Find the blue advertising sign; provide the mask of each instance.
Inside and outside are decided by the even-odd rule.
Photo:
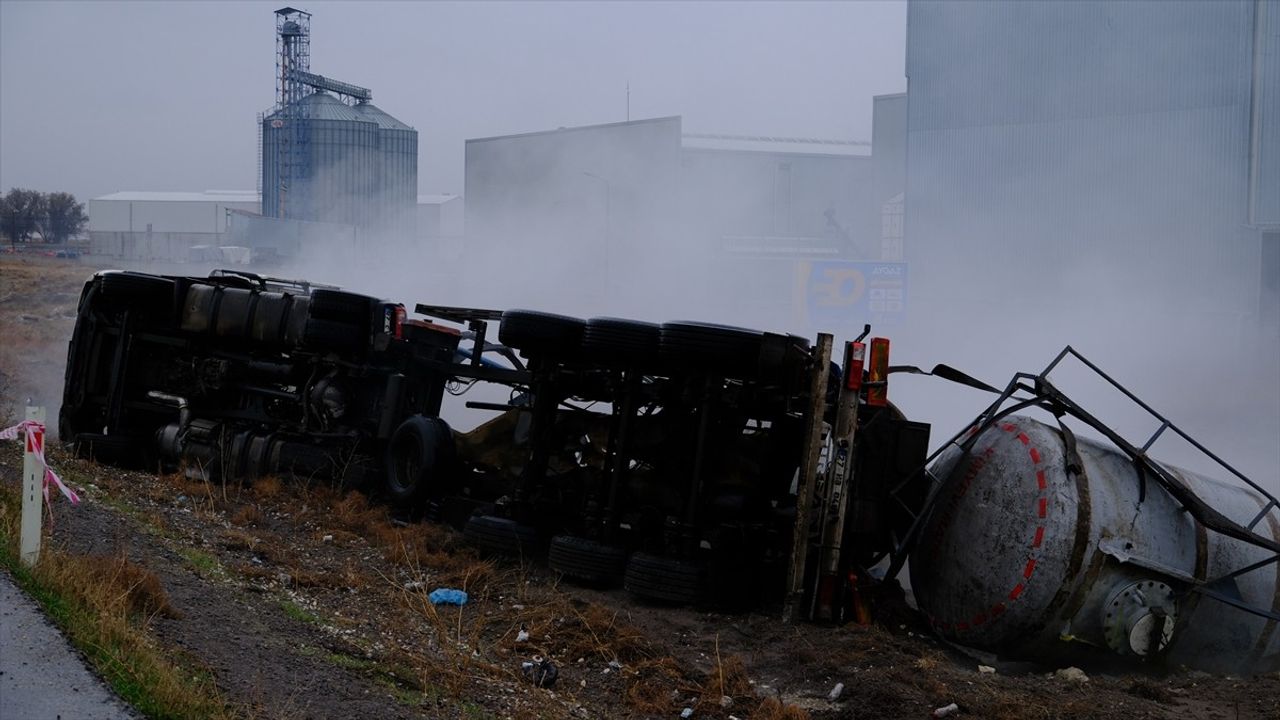
[[[907,264],[897,262],[861,262],[830,260],[801,260],[797,264],[798,293],[805,311],[807,321],[811,326],[837,328],[868,323],[879,325],[896,323],[905,319],[907,292]]]

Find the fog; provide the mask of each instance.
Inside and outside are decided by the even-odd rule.
[[[419,192],[462,192],[463,139],[627,119],[628,92],[632,118],[683,114],[690,131],[870,139],[872,94],[902,91],[906,5],[892,2],[826,3],[591,3],[307,2],[293,5],[312,13],[312,71],[372,89],[375,104],[419,130]],[[31,2],[7,0],[0,4],[0,188],[66,189],[82,199],[121,190],[253,189],[256,185],[256,115],[274,103],[274,14],[283,2]]]
[[[1179,133],[1168,149],[1134,148],[1129,128],[1091,136],[1088,152],[1065,157],[1051,144],[1010,159],[991,188],[951,185],[946,162],[930,164],[926,150],[938,135],[913,134],[907,193],[907,259],[911,275],[906,322],[874,329],[893,340],[893,364],[951,364],[1001,387],[1015,371],[1038,371],[1069,343],[1260,484],[1280,494],[1280,340],[1257,316],[1258,264],[1217,255],[1219,229],[1178,198],[1237,180],[1216,175],[1224,151],[1211,132],[1193,124],[1163,129]],[[629,82],[631,119],[681,115],[683,131],[856,139],[871,138],[871,95],[904,91],[906,8],[898,3],[768,4],[313,3],[312,70],[374,89],[374,102],[419,130],[419,192],[463,192],[465,139],[625,120]],[[72,190],[82,197],[117,190],[253,187],[255,113],[272,104],[272,4],[2,4],[0,22],[0,185]],[[858,333],[864,319],[851,316],[843,327],[815,326],[792,301],[761,303],[759,278],[744,277],[703,236],[706,204],[678,202],[681,192],[744,195],[754,190],[729,178],[712,188],[666,187],[672,193],[622,232],[601,216],[600,186],[586,176],[607,177],[615,214],[627,211],[627,193],[644,184],[605,152],[606,165],[564,169],[555,200],[524,210],[519,234],[467,236],[423,245],[366,234],[359,247],[306,256],[284,270],[413,304],[524,307],[589,316],[620,315],[650,320],[702,319],[802,334],[831,331],[840,343]],[[889,395],[911,418],[932,423],[935,446],[984,408],[991,396],[924,377],[894,376]],[[1057,376],[1063,389],[1141,444],[1157,427],[1105,387],[1069,365]],[[1162,441],[1152,454],[1222,477],[1183,447]],[[974,84],[975,107],[1001,97],[995,85]],[[770,260],[761,272],[794,277],[791,260]],[[1182,39],[1172,35],[1156,59],[1167,62]],[[1009,135],[996,134],[981,148],[1014,147]],[[1105,68],[1143,61],[1135,55],[1106,58]],[[980,28],[958,25],[949,30],[960,38],[977,36]],[[1120,197],[1105,187],[1132,188]]]

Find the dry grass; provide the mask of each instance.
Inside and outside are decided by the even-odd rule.
[[[809,720],[810,715],[805,709],[786,704],[775,698],[763,699],[750,716],[754,720]]]
[[[260,510],[256,505],[248,504],[242,506],[231,514],[228,519],[233,524],[239,526],[253,526],[262,522],[262,514]]]
[[[46,546],[35,568],[27,568],[16,559],[21,500],[8,487],[0,488],[0,563],[11,572],[16,582],[41,605],[48,616],[59,626],[123,699],[150,717],[178,717],[227,718],[232,717],[207,674],[195,675],[167,660],[148,637],[148,625],[155,616],[177,614],[155,575],[121,555],[108,557],[76,555]]]

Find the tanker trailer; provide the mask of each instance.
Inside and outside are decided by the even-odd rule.
[[[1219,463],[1245,482],[1229,484],[1149,459],[1145,451],[1166,428],[1187,436],[1123,388],[1119,388],[1163,422],[1146,446],[1132,445],[1058,392],[1044,376],[1020,375],[984,415],[938,455],[929,472],[938,481],[932,499],[918,521],[909,570],[918,605],[940,635],[949,640],[1009,657],[1049,663],[1079,663],[1119,656],[1232,673],[1267,671],[1280,667],[1280,553],[1280,518],[1274,497],[1218,459]],[[1115,444],[1076,436],[1063,421],[1064,415],[1082,420]],[[1056,427],[1010,411],[1039,407],[1057,417]],[[1017,389],[1033,395],[1028,399],[1014,396]],[[1003,401],[1020,401],[1002,411]]]

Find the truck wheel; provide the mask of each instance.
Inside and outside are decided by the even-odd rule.
[[[514,309],[503,312],[498,335],[501,343],[529,354],[562,356],[574,353],[579,349],[585,326],[584,320],[572,317],[529,310]]]
[[[413,415],[402,422],[392,434],[386,448],[384,459],[385,475],[384,492],[395,505],[412,507],[426,496],[438,494],[442,474],[447,471],[448,451],[452,449],[452,433],[442,419]]]
[[[728,377],[749,377],[757,374],[763,336],[761,331],[715,324],[684,321],[664,323],[661,328],[660,354],[664,362],[671,368],[707,371]]]
[[[623,548],[604,544],[590,539],[565,535],[553,537],[550,544],[548,562],[550,568],[566,576],[590,583],[613,584],[623,576],[626,564],[626,552]]]
[[[614,366],[635,367],[647,367],[656,365],[658,360],[661,329],[658,324],[617,318],[600,317],[587,320],[582,338],[582,352],[584,357]]]
[[[464,536],[468,541],[481,550],[497,554],[525,557],[530,556],[537,545],[537,531],[531,526],[523,525],[509,519],[485,515],[476,515],[469,519],[464,529]]]
[[[627,566],[624,582],[625,589],[634,595],[644,599],[669,603],[686,604],[697,600],[700,590],[700,571],[696,565],[687,561],[641,553],[634,553]]]

